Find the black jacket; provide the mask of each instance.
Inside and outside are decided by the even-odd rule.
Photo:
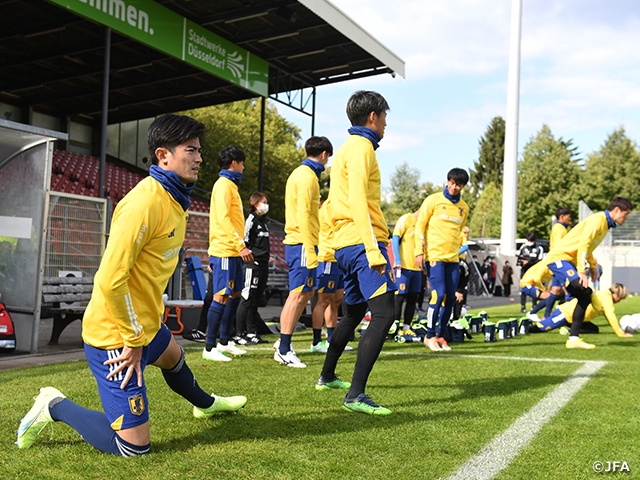
[[[244,240],[247,248],[251,250],[256,264],[263,266],[268,266],[270,255],[270,247],[268,226],[264,217],[254,213],[250,213],[245,222],[245,236]]]

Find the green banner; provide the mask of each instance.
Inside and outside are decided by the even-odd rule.
[[[264,97],[268,96],[268,63],[242,48],[151,0],[48,0],[82,16],[109,27],[118,32],[151,47],[259,95]]]

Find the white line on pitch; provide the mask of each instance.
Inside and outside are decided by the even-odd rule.
[[[510,463],[529,442],[534,438],[544,425],[552,419],[593,376],[600,369],[608,363],[604,361],[585,361],[583,366],[578,369],[572,376],[547,395],[527,413],[519,418],[504,432],[496,437],[448,478],[451,480],[488,480],[493,478]]]

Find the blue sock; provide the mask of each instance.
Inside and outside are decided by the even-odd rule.
[[[553,308],[558,298],[559,297],[553,294],[550,294],[547,299],[546,301],[545,318],[549,317],[551,314],[553,310]]]
[[[220,328],[221,322],[226,306],[214,300],[209,309],[207,317],[207,327],[206,350],[209,351],[217,346],[217,338]]]
[[[330,343],[332,338],[333,332],[335,328],[333,327],[327,327],[327,342]]]
[[[543,309],[547,304],[548,298],[546,299],[541,300],[531,309],[530,313],[533,314],[534,314]]]
[[[222,317],[220,328],[220,343],[223,345],[227,345],[231,337],[232,326],[235,324],[237,310],[241,299],[240,296],[236,298],[230,298],[228,301]]]
[[[291,349],[291,341],[292,335],[290,334],[285,334],[281,333],[280,336],[280,345],[279,350],[282,355],[286,355]]]
[[[313,328],[313,345],[316,345],[322,341],[321,338],[322,329],[319,329]]]
[[[67,399],[63,399],[49,408],[52,419],[62,422],[68,425],[81,435],[84,440],[95,448],[103,452],[119,456],[134,456],[146,453],[150,450],[150,444],[145,446],[138,446],[129,443],[120,438],[112,428],[105,414],[101,412],[87,409],[78,405]]]
[[[162,369],[163,376],[168,386],[175,392],[180,395],[192,404],[200,408],[208,408],[213,404],[214,398],[202,390],[187,364],[186,365],[184,350],[182,350],[181,358],[175,366],[171,369]]]

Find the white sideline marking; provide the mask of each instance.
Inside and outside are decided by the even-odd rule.
[[[534,438],[544,425],[552,419],[591,378],[597,371],[608,363],[605,361],[585,361],[583,366],[564,382],[546,396],[528,412],[519,418],[504,432],[496,437],[448,478],[451,480],[488,480],[493,478],[510,463],[529,442]]]

